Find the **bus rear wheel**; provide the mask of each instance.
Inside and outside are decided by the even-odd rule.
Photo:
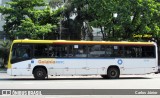
[[[44,80],[47,75],[47,74],[44,68],[36,68],[33,73],[35,79],[38,80]]]
[[[120,73],[119,69],[115,67],[110,67],[112,68],[109,68],[107,72],[107,76],[106,77],[110,79],[118,79],[120,74]]]

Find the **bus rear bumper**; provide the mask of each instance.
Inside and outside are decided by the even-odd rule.
[[[160,73],[160,64],[158,67],[158,71],[154,73],[156,74]]]
[[[11,69],[7,69],[7,74],[9,75],[13,75],[11,73]]]
[[[156,73],[155,71],[154,73],[156,74],[160,73],[160,66],[158,66],[157,69]]]

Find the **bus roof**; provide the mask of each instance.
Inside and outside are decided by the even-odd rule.
[[[23,40],[14,40],[13,43],[30,43],[45,44],[99,44],[114,45],[138,45],[149,46],[147,45],[152,46],[156,44],[153,42],[135,42],[121,41],[79,41],[65,40],[31,40],[25,39]]]

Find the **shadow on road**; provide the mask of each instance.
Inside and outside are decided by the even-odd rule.
[[[27,81],[31,80],[36,81],[44,81],[57,80],[74,80],[72,81],[76,80],[74,81],[79,80],[85,80],[83,81],[88,80],[97,80],[104,81],[113,80],[117,81],[124,80],[133,80],[138,79],[136,80],[145,79],[151,79],[153,78],[145,77],[121,77],[118,79],[110,79],[96,78],[89,78],[91,77],[87,78],[81,78],[83,77],[79,78],[75,77],[77,78],[60,78],[54,77],[56,78],[49,78],[45,80],[36,80],[33,78],[3,78],[1,79],[0,77],[0,81],[13,81],[11,80],[16,81]]]

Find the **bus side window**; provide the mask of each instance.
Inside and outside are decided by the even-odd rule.
[[[51,44],[48,48],[49,57],[55,57],[55,53],[54,48]]]
[[[48,57],[55,57],[60,58],[69,56],[67,54],[68,46],[66,45],[49,45],[47,52],[48,50]]]
[[[154,58],[155,56],[155,48],[152,46],[143,46],[142,49],[142,57],[147,58]]]
[[[110,57],[124,57],[124,56],[123,53],[124,55],[123,50],[123,46],[111,46],[110,49]],[[107,50],[108,50],[108,49],[107,48]]]
[[[48,57],[48,45],[44,44],[35,44],[34,47],[34,57],[38,58],[41,57],[43,58]]]
[[[78,45],[78,48],[75,47],[75,57],[87,57],[87,46],[83,45]]]
[[[89,48],[89,52],[88,57],[92,57],[95,58],[97,57],[100,58],[98,57],[102,58],[106,57],[105,45],[90,45]]]
[[[81,57],[79,58],[87,57],[87,52],[88,50],[86,45],[69,45],[68,50],[68,57]]]
[[[130,58],[135,58],[139,56],[136,56],[136,48],[138,47],[132,46],[125,46],[124,49],[125,52],[124,53],[125,57]]]

